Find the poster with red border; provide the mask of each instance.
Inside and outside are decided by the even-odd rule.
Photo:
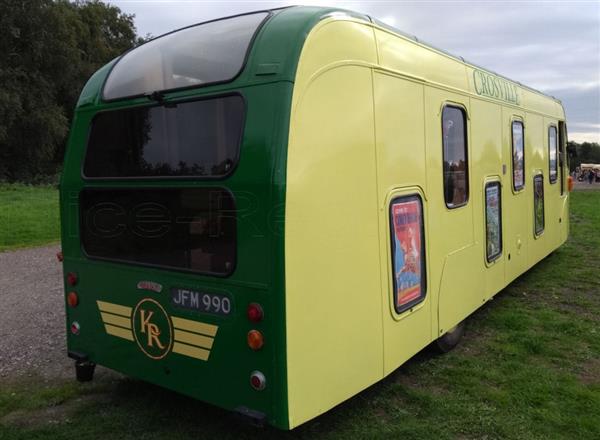
[[[420,201],[414,197],[406,200],[397,202],[392,205],[393,236],[393,254],[394,283],[396,308],[401,307],[421,297],[423,293],[421,283],[422,254],[421,238],[421,229],[422,217]]]

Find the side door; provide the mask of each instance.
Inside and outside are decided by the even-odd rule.
[[[431,87],[426,89],[425,98],[428,198],[429,250],[431,289],[434,317],[433,324],[434,338],[448,332],[482,304],[482,271],[472,269],[481,263],[480,240],[475,240],[474,219],[474,198],[480,195],[479,185],[473,182],[472,126],[469,97]]]
[[[423,97],[424,85],[381,72],[373,72],[374,90],[379,218],[380,263],[381,269],[381,302],[383,335],[384,375],[389,374],[431,341],[432,297],[429,279],[427,221],[428,200],[427,195]]]
[[[530,206],[527,194],[531,194],[527,187],[531,182],[531,176],[527,176],[526,172],[528,159],[525,147],[525,133],[527,129],[524,112],[508,108],[503,108],[502,124],[503,130],[503,166],[507,170],[505,182],[504,201],[503,199],[504,213],[505,253],[506,257],[505,274],[507,284],[521,274],[527,267],[527,245],[531,229],[528,216]]]

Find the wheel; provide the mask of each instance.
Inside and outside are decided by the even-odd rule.
[[[465,325],[465,321],[463,321],[436,340],[435,347],[439,352],[444,353],[448,352],[458,345],[464,333]]]
[[[76,379],[80,382],[87,382],[92,381],[94,374],[96,364],[86,361],[76,361],[75,363],[76,375]]]

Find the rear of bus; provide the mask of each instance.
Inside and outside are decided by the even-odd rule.
[[[259,12],[201,24],[160,37],[133,50],[96,72],[83,90],[75,114],[61,184],[62,245],[67,319],[68,352],[81,368],[97,364],[270,423],[283,428],[287,427],[285,359],[282,215],[285,159],[291,83],[255,73],[255,48],[275,12]]]

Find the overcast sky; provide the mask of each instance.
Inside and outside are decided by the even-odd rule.
[[[447,51],[462,56],[469,61],[561,99],[566,109],[570,140],[600,142],[600,1],[350,1],[306,0],[302,2],[284,1],[189,1],[107,0],[128,14],[135,14],[135,21],[139,34],[158,35],[180,27],[214,18],[260,9],[265,9],[294,4],[337,6],[368,14]]]

